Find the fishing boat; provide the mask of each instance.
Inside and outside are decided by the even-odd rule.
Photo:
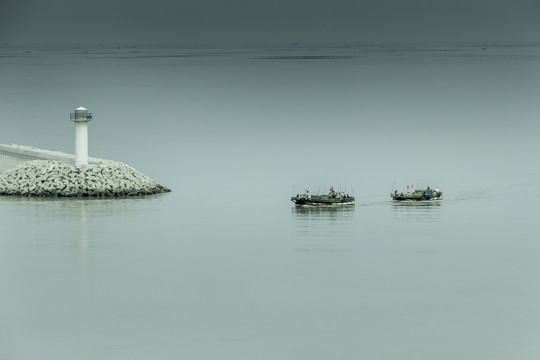
[[[299,194],[291,197],[291,201],[298,205],[321,206],[353,205],[355,204],[355,198],[343,192],[336,192],[333,187],[331,187],[328,194],[318,195],[310,195],[307,189],[303,194]]]
[[[398,201],[421,201],[438,200],[442,199],[443,193],[438,189],[432,189],[428,186],[427,189],[417,189],[412,192],[403,193],[403,192],[399,193],[396,189],[391,195],[392,199]]]

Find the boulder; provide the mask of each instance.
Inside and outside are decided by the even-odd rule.
[[[20,164],[15,168],[9,169],[0,174],[0,195],[39,196],[56,196],[75,197],[92,196],[97,197],[128,196],[142,195],[169,192],[170,190],[124,163],[113,161],[105,161],[95,164],[77,166],[54,160],[35,160]]]

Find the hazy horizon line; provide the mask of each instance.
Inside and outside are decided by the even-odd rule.
[[[382,46],[406,46],[411,45],[434,46],[463,46],[461,47],[478,46],[487,47],[540,46],[540,41],[525,41],[507,40],[503,41],[485,40],[486,41],[460,40],[453,41],[447,40],[436,41],[430,40],[423,40],[391,41],[385,40],[375,41],[314,41],[271,41],[267,40],[261,41],[234,40],[220,41],[208,41],[195,40],[191,41],[140,42],[113,42],[109,43],[105,42],[6,42],[0,43],[0,48],[26,48],[30,47],[53,48],[70,48],[74,49],[85,48],[113,48],[117,49],[167,47],[175,48],[190,47],[210,47],[221,46],[225,47],[242,46],[252,46],[265,47],[286,46],[294,48],[313,47],[347,47]]]

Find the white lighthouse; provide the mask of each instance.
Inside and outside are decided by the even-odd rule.
[[[70,114],[70,120],[75,122],[75,165],[88,165],[88,122],[92,119],[92,115],[85,107],[80,107],[76,109],[75,108],[75,112]]]

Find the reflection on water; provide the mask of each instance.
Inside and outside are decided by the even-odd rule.
[[[392,202],[391,208],[392,210],[393,218],[397,220],[408,221],[420,221],[431,222],[440,220],[441,214],[442,200],[436,200],[434,201],[408,201]]]
[[[350,240],[354,238],[354,222],[355,206],[340,206],[336,207],[318,206],[293,206],[291,209],[291,214],[295,223],[294,230],[294,237],[300,240],[295,244],[295,251],[306,253],[337,253],[350,251]]]
[[[323,220],[330,221],[335,221],[340,222],[346,219],[348,220],[352,220],[355,210],[355,206],[293,206],[291,209],[291,213],[296,220],[303,221]]]
[[[77,226],[78,230],[77,235],[77,243],[79,249],[85,251],[88,249],[90,242],[90,234],[88,213],[87,206],[87,202],[82,201],[77,203],[76,208],[77,212],[76,216],[77,220]]]
[[[75,198],[57,197],[53,198],[43,197],[28,197],[6,196],[0,196],[0,203],[10,203],[12,211],[16,211],[17,215],[26,216],[31,216],[38,215],[41,217],[53,218],[78,217],[77,212],[73,210],[83,205],[87,207],[93,216],[107,217],[114,216],[122,216],[133,211],[136,207],[132,206],[136,203],[158,197],[156,196],[122,198]]]
[[[41,234],[36,234],[33,239],[44,245],[52,241],[61,246],[69,246],[70,244],[59,243],[64,237],[48,238],[47,234],[57,231],[72,232],[75,236],[75,242],[70,245],[75,245],[81,250],[87,250],[93,238],[92,228],[94,224],[117,220],[132,215],[140,207],[136,205],[154,198],[156,196],[127,198],[59,198],[19,197],[1,196],[0,203],[9,204],[10,213],[16,215],[20,226],[33,224],[41,227]]]
[[[430,201],[393,201],[392,204],[395,207],[403,207],[407,208],[414,207],[437,207],[442,205],[442,200],[434,200]]]

